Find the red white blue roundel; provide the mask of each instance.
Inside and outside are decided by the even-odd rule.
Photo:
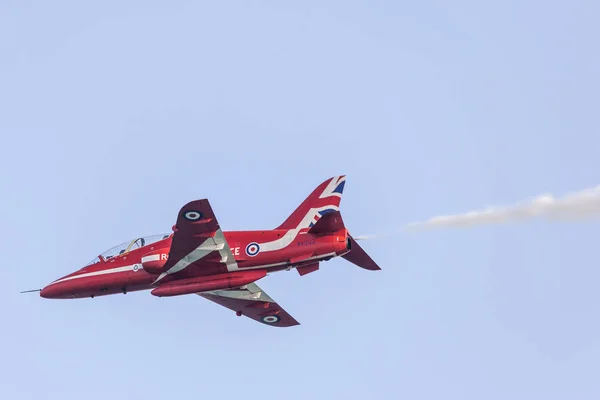
[[[190,221],[196,221],[202,218],[203,216],[202,212],[194,210],[189,210],[184,214],[184,218]]]
[[[262,318],[262,321],[270,324],[275,323],[280,321],[280,317],[275,315],[269,315],[271,316],[266,316]]]
[[[257,255],[260,251],[260,247],[258,243],[254,242],[251,243],[247,245],[245,250],[247,255],[252,257]]]

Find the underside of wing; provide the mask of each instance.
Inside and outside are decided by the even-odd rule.
[[[279,327],[288,327],[300,324],[254,282],[241,288],[197,293],[200,296],[236,312],[240,316],[242,315],[264,324]]]
[[[158,282],[168,274],[180,278],[197,276],[196,268],[201,268],[204,272],[217,273],[223,272],[221,266],[235,265],[235,259],[220,227],[217,219],[208,200],[202,199],[190,202],[183,206],[179,211],[176,224],[173,228],[174,232],[167,260],[163,267],[163,272],[154,283]]]
[[[180,209],[175,226],[173,227],[174,233],[169,255],[165,268],[169,269],[186,257],[191,258],[190,255],[201,247],[205,247],[205,251],[211,251],[220,250],[214,240],[216,233],[220,231],[220,227],[208,199],[202,199],[189,202]],[[206,253],[201,255],[206,256]]]

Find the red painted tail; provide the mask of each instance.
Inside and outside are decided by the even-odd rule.
[[[339,208],[346,177],[342,175],[328,179],[318,186],[288,218],[278,229],[296,229],[300,230],[308,228],[309,233],[317,235],[325,235],[332,234],[346,228],[345,227]],[[382,270],[357,242],[348,234],[347,241],[347,246],[350,251],[342,256],[346,260],[362,268],[369,270]]]
[[[362,268],[369,270],[381,270],[381,269],[353,238],[348,233],[347,242],[347,247],[350,251],[342,256],[345,259]],[[320,235],[334,234],[345,227],[340,211],[335,211],[322,217],[308,232],[313,234]]]
[[[345,183],[346,177],[341,175],[329,179],[320,184],[296,209],[277,229],[296,229],[300,230],[312,227],[322,216],[335,211],[339,211],[339,207]]]

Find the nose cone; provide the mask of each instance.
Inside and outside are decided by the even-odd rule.
[[[79,271],[77,271],[62,277],[50,283],[40,291],[40,297],[50,299],[59,299],[70,298],[74,297],[73,293],[76,287],[74,287],[72,278],[78,275]]]
[[[50,284],[42,289],[40,292],[40,297],[50,299],[54,298],[58,298],[59,296],[60,291],[59,291],[57,286],[60,286],[57,284]]]
[[[53,299],[60,299],[69,297],[70,288],[68,282],[62,282],[62,278],[49,284],[40,291],[40,295],[42,298]]]

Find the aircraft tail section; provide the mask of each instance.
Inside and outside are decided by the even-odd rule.
[[[308,233],[319,235],[333,234],[334,233],[345,228],[345,227],[340,211],[332,211],[334,212],[327,213],[318,220],[308,231]]]
[[[345,230],[347,236],[346,241],[346,248],[350,251],[342,255],[342,258],[362,268],[369,270],[379,270],[381,269],[348,232],[344,224],[340,211],[336,211],[327,214],[317,221],[308,231],[308,233],[316,235],[323,235],[334,234],[341,230]]]
[[[347,238],[347,246],[348,252],[342,255],[342,258],[362,268],[369,270],[379,270],[381,269],[366,252],[346,230]],[[336,211],[327,214],[320,219],[309,229],[308,233],[319,235],[333,234],[341,230],[346,229],[341,215],[340,211]]]
[[[342,195],[346,179],[345,175],[339,175],[331,178],[321,183],[296,209],[277,229],[293,229],[300,230],[307,229],[307,233],[315,235],[329,235],[344,230],[347,237],[346,241],[346,246],[349,251],[342,255],[342,258],[362,268],[369,270],[379,270],[381,269],[375,262],[347,231],[339,209]]]
[[[330,178],[323,182],[316,188],[277,229],[297,229],[299,230],[313,227],[321,217],[332,212],[339,211],[340,204],[346,178],[344,174]]]

